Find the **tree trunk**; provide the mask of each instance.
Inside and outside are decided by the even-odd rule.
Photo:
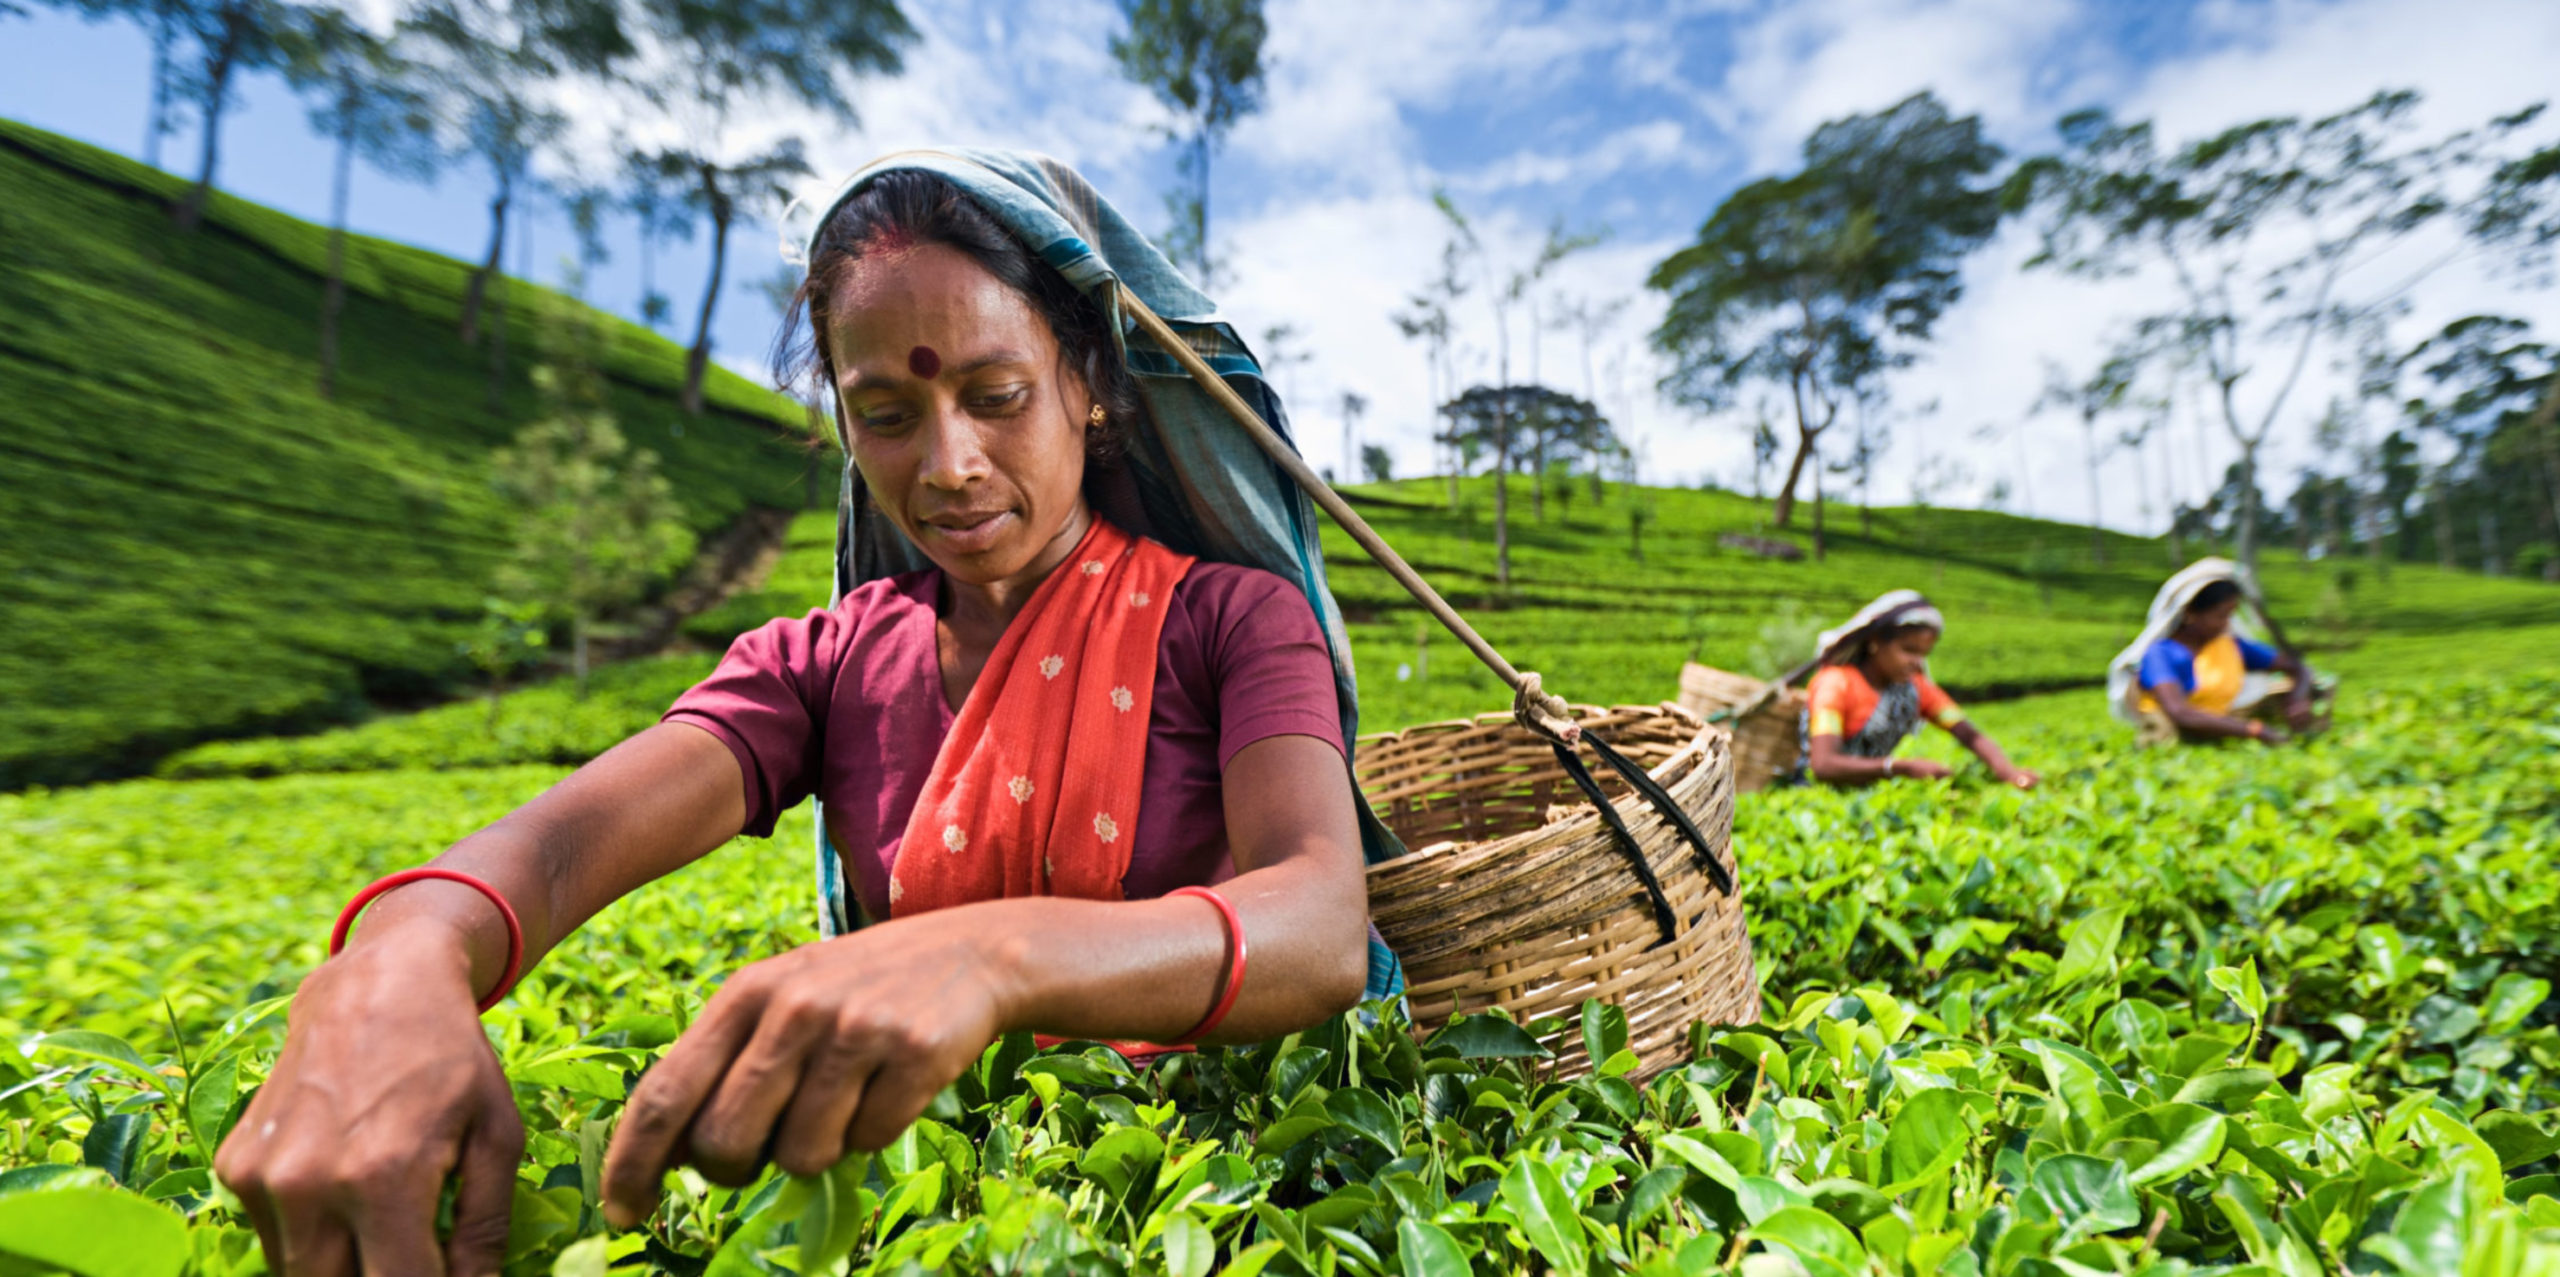
[[[191,232],[199,227],[217,169],[220,125],[228,88],[247,21],[246,11],[237,3],[225,7],[223,38],[207,59],[205,99],[203,109],[200,168],[197,182],[176,211],[176,223],[181,230]]]
[[[1796,501],[1796,488],[1814,449],[1814,435],[1799,427],[1799,445],[1791,462],[1773,513],[1773,526],[1781,529],[1789,526]],[[1819,488],[1818,475],[1816,483]]]
[[[2481,551],[2481,573],[2492,577],[2502,574],[2502,564],[2499,557],[2499,541],[2495,510],[2488,494],[2484,492],[2477,516]]]
[[[583,701],[587,698],[590,666],[589,621],[585,614],[581,613],[572,618],[573,640],[573,663],[576,699]]]
[[[354,93],[350,85],[340,99],[341,122],[333,178],[332,216],[319,338],[319,394],[325,399],[334,397],[339,350],[339,323],[345,292],[344,251],[352,165]]]
[[[1545,480],[1545,434],[1542,430],[1533,441],[1531,463],[1533,520],[1543,523],[1543,503]]]
[[[467,283],[459,330],[461,339],[466,345],[478,343],[479,321],[489,281],[500,269],[511,195],[512,176],[501,171],[498,175],[497,191],[490,204],[492,232],[486,257]]]
[[[696,337],[688,352],[682,406],[687,415],[700,416],[704,407],[703,387],[711,341],[710,326],[725,267],[725,247],[733,210],[728,198],[719,187],[717,169],[705,163],[700,170],[702,185],[713,226],[711,268],[698,317]]]
[[[489,332],[486,395],[486,408],[493,416],[502,412],[507,358],[508,323],[506,313],[506,303],[510,280],[501,269],[493,277],[487,300],[490,323]]]
[[[1211,181],[1210,175],[1211,141],[1209,129],[1204,123],[1195,136],[1197,187],[1196,222],[1197,235],[1196,256],[1199,273],[1198,284],[1203,293],[1211,290],[1211,256],[1209,238]]]
[[[170,51],[173,39],[171,18],[165,1],[154,6],[151,30],[152,61],[150,101],[146,123],[146,141],[143,156],[145,164],[156,169],[160,167],[160,144],[162,136],[168,131],[170,66]]]
[[[1510,584],[1510,563],[1508,551],[1507,508],[1507,480],[1509,460],[1509,436],[1506,420],[1496,442],[1494,512],[1497,582],[1506,591]]]
[[[2257,570],[2259,510],[2257,504],[2258,486],[2256,482],[2256,442],[2242,443],[2239,463],[2241,483],[2241,507],[2238,528],[2237,556],[2241,564],[2254,579]]]
[[[1825,487],[1821,468],[1818,464],[1814,469],[1813,482],[1813,522],[1812,537],[1815,557],[1818,562],[1827,558],[1827,549],[1825,519]]]
[[[2433,491],[2429,503],[2433,509],[2438,564],[2441,570],[2450,571],[2457,569],[2458,561],[2448,490],[2440,469],[2432,484]]]
[[[2090,509],[2092,554],[2095,566],[2104,567],[2106,560],[2105,546],[2103,535],[2102,487],[2100,476],[2098,447],[2095,442],[2094,421],[2084,415],[2084,452],[2087,464],[2091,504]]]

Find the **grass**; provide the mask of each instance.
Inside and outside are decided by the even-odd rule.
[[[0,120],[0,243],[0,505],[0,608],[9,618],[0,648],[0,788],[123,774],[194,740],[312,727],[361,715],[369,698],[415,699],[448,689],[464,669],[456,648],[508,543],[508,515],[488,481],[488,453],[539,411],[528,376],[543,347],[539,311],[577,303],[519,280],[505,284],[509,372],[498,411],[485,410],[486,356],[455,335],[468,265],[390,241],[350,236],[339,394],[317,396],[316,329],[325,229],[219,194],[198,234],[176,233],[164,211],[183,181],[76,142]],[[716,368],[706,417],[688,421],[676,407],[682,350],[616,318],[606,366],[625,431],[661,456],[697,533],[722,527],[749,505],[799,505],[806,452],[796,407]]]

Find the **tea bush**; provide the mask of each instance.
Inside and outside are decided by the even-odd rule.
[[[807,1185],[772,1177],[736,1193],[677,1172],[668,1204],[639,1232],[608,1236],[595,1209],[597,1154],[631,1082],[732,968],[810,938],[804,813],[772,842],[744,841],[611,907],[487,1018],[532,1136],[518,1192],[512,1273],[887,1271],[1366,1273],[2257,1274],[2560,1273],[2560,1007],[2548,999],[2560,953],[2560,680],[2413,677],[2352,692],[2340,730],[2303,748],[2133,753],[2076,698],[1994,707],[1993,727],[2049,775],[2034,795],[1978,782],[1754,795],[1735,831],[1768,1003],[1762,1024],[1696,1032],[1694,1061],[1639,1084],[1615,1009],[1525,1027],[1479,1017],[1418,1042],[1386,1014],[1132,1071],[1106,1050],[1000,1042],[894,1147]],[[255,1272],[254,1238],[205,1175],[206,1156],[273,1058],[282,994],[313,961],[336,903],[370,876],[418,861],[562,774],[519,768],[105,786],[0,800],[0,1020],[19,1047],[0,1062],[0,1250],[81,1272]],[[1604,1076],[1563,1082],[1543,1070],[1539,1038],[1580,1034]]]

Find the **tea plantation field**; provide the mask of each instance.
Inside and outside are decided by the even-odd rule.
[[[129,774],[194,741],[346,722],[380,698],[412,701],[442,691],[469,668],[455,648],[479,617],[493,567],[509,550],[512,513],[490,483],[489,453],[542,411],[529,374],[544,353],[546,319],[578,303],[519,279],[499,286],[508,371],[490,404],[487,345],[465,345],[456,332],[470,265],[388,240],[348,237],[340,378],[334,398],[317,393],[317,330],[327,249],[326,229],[217,192],[197,233],[174,231],[166,210],[186,181],[68,139],[0,119],[0,457],[0,615],[0,788]],[[798,507],[804,494],[805,419],[790,402],[714,365],[705,416],[688,420],[676,405],[684,352],[657,333],[602,316],[612,407],[629,438],[661,456],[692,531],[714,532],[752,506]]]
[[[1698,1033],[1696,1062],[1651,1079],[1554,1080],[1521,1027],[1477,1019],[1425,1041],[1350,1019],[1280,1042],[1175,1061],[1134,1077],[1108,1053],[998,1043],[907,1138],[818,1194],[773,1178],[736,1194],[679,1174],[668,1205],[638,1233],[609,1235],[596,1212],[596,1155],[630,1083],[732,968],[811,938],[803,814],[772,841],[745,841],[612,907],[486,1019],[530,1131],[509,1271],[534,1274],[864,1272],[1789,1274],[2560,1273],[2560,874],[2560,647],[2518,636],[2379,657],[2350,684],[2337,732],[2304,748],[2132,753],[2086,691],[1984,706],[1976,716],[2048,779],[2033,795],[1982,783],[1751,795],[1735,832],[1767,996],[1762,1024]],[[282,996],[319,957],[329,918],[354,885],[419,860],[563,774],[549,765],[137,782],[0,797],[0,1092],[0,1251],[0,1271],[256,1272],[254,1238],[206,1179],[206,1156],[273,1058]],[[1610,1058],[1624,1025],[1596,1004],[1563,1028]]]

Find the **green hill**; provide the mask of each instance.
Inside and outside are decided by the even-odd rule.
[[[1467,481],[1458,513],[1448,510],[1443,480],[1355,488],[1366,517],[1516,663],[1576,701],[1642,703],[1673,697],[1680,663],[1693,658],[1731,669],[1773,674],[1809,652],[1813,634],[1884,590],[1907,585],[1931,593],[1951,619],[1932,669],[1961,698],[1998,699],[2036,690],[2070,691],[2053,712],[2096,719],[2105,663],[2138,629],[2153,592],[2172,567],[2166,542],[2106,534],[2107,563],[2095,563],[2087,528],[1973,510],[1877,509],[1867,537],[1852,511],[1835,510],[1828,557],[1786,563],[1720,545],[1724,533],[1754,534],[1769,503],[1723,493],[1613,486],[1596,510],[1585,492],[1538,523],[1524,512],[1513,536],[1514,583],[1507,595],[1493,586],[1489,480]],[[2560,647],[2560,587],[2403,564],[2380,582],[2366,563],[2307,564],[2278,553],[2262,569],[2280,617],[2317,665],[2365,675],[2547,671]],[[648,724],[716,661],[708,652],[637,661],[606,671],[583,703],[558,683],[515,692],[492,723],[483,703],[459,703],[321,734],[208,744],[167,759],[162,776],[203,777],[581,762]],[[1351,624],[1367,731],[1507,708],[1493,680],[1329,523],[1325,542],[1333,583]],[[766,619],[825,604],[834,522],[831,512],[808,511],[794,523],[785,555],[762,586],[688,622],[686,632],[713,649]],[[1640,563],[1630,551],[1626,511],[1636,501],[1650,511]],[[1800,531],[1762,537],[1804,543]]]
[[[1853,506],[1830,508],[1827,557],[1811,558],[1808,510],[1787,533],[1766,530],[1771,503],[1729,493],[1612,486],[1596,507],[1582,480],[1570,501],[1549,497],[1543,522],[1531,516],[1523,484],[1513,484],[1510,590],[1495,587],[1490,480],[1468,480],[1453,512],[1444,480],[1414,480],[1354,489],[1365,517],[1519,667],[1541,671],[1549,688],[1578,701],[1644,701],[1672,696],[1680,663],[1689,659],[1756,675],[1774,674],[1810,655],[1814,635],[1888,588],[1911,587],[1929,594],[1950,618],[1931,671],[1959,697],[1998,697],[2100,684],[2107,660],[2137,632],[2154,591],[2177,564],[2166,541],[2107,533],[2099,563],[2087,527],[1989,512],[1930,508],[1876,508],[1867,534]],[[2465,643],[2560,642],[2560,587],[2396,563],[2384,581],[2365,560],[2307,564],[2288,552],[2264,554],[2261,577],[2288,636],[2312,651],[2314,663],[2398,661],[2458,632]],[[1352,627],[1367,726],[1379,728],[1508,707],[1494,680],[1329,523],[1324,537],[1334,587]],[[1800,562],[1768,558],[1721,542],[1728,534],[1788,542],[1808,552]],[[1629,509],[1646,510],[1640,562],[1631,543]],[[2215,551],[2189,544],[2190,558]]]
[[[498,411],[486,407],[486,354],[456,336],[469,265],[402,244],[350,236],[339,393],[326,401],[313,388],[326,229],[218,194],[199,233],[179,234],[164,211],[184,182],[107,152],[3,120],[0,127],[0,413],[0,706],[0,788],[117,774],[192,741],[342,722],[371,699],[433,696],[462,673],[455,642],[478,614],[490,569],[507,548],[506,513],[488,481],[489,454],[539,411],[529,375],[544,346],[542,317],[577,303],[519,280],[505,284],[509,372]],[[750,505],[798,506],[807,452],[795,406],[715,366],[706,417],[688,421],[676,407],[683,351],[647,330],[610,318],[604,367],[626,434],[659,454],[697,533],[725,526]]]

